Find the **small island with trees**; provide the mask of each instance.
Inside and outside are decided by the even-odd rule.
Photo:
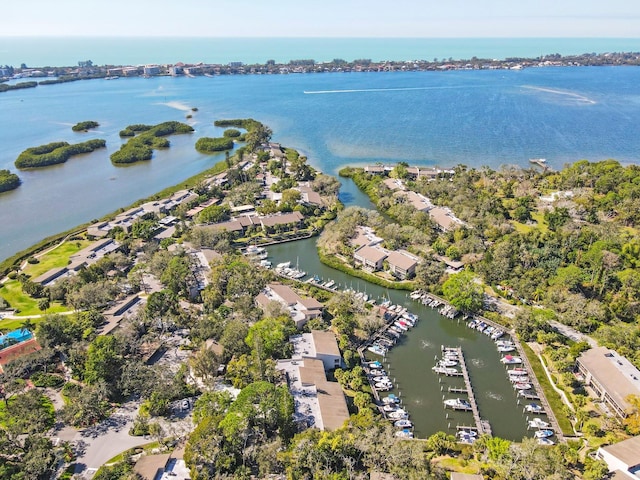
[[[149,125],[139,124],[129,125],[119,133],[120,137],[132,137],[128,142],[122,145],[120,149],[111,155],[111,160],[114,165],[123,165],[151,159],[153,154],[153,149],[168,148],[170,145],[170,141],[163,137],[174,134],[182,134],[191,133],[195,130],[189,125],[175,121],[168,121],[153,126]]]
[[[75,144],[70,144],[67,142],[54,142],[36,147],[28,148],[19,155],[15,162],[15,166],[20,169],[35,168],[39,168],[58,164],[66,162],[72,156],[92,152],[99,148],[104,148],[106,145],[106,141],[102,139],[93,139],[86,142]]]
[[[95,121],[83,121],[78,123],[72,127],[72,131],[77,132],[87,132],[91,129],[97,128],[99,125],[99,123]]]
[[[0,169],[0,193],[12,190],[17,188],[21,184],[21,180],[19,179],[18,175],[12,173],[7,169]]]

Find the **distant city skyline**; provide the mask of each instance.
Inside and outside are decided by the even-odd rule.
[[[605,37],[640,38],[640,3],[627,0],[538,0],[534,2],[520,2],[512,0],[405,0],[388,1],[376,0],[325,0],[321,2],[305,0],[219,0],[215,2],[188,0],[173,2],[142,0],[111,0],[107,2],[94,2],[83,0],[32,0],[28,2],[11,2],[3,6],[3,25],[0,36],[104,36],[247,37],[463,37]]]

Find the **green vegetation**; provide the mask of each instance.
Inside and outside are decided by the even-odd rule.
[[[223,136],[226,137],[232,138],[236,138],[241,136],[241,132],[239,130],[235,129],[228,129],[223,132]]]
[[[169,141],[164,137],[173,134],[181,134],[193,132],[193,128],[186,124],[174,121],[169,121],[153,126],[140,124],[130,125],[120,132],[120,137],[133,137],[116,152],[111,155],[111,161],[116,165],[123,165],[151,159],[153,154],[153,149],[168,148],[170,145]]]
[[[262,144],[267,143],[271,140],[272,133],[271,129],[265,125],[253,119],[225,119],[223,120],[215,120],[214,125],[218,127],[234,127],[241,128],[247,131],[246,135],[244,136],[247,146],[250,151],[254,151]]]
[[[227,137],[221,138],[201,137],[203,138],[198,139],[195,145],[196,150],[202,153],[212,153],[222,151],[229,150],[233,148],[233,140]]]
[[[78,123],[71,128],[75,132],[86,132],[91,129],[99,127],[99,123],[95,121],[84,121]]]
[[[18,187],[22,183],[18,175],[12,173],[6,169],[0,169],[0,193],[12,190]]]
[[[4,83],[0,83],[0,93],[12,90],[16,90],[37,87],[38,83],[34,81],[29,81],[27,82],[23,82],[17,83],[13,85],[9,85]]]
[[[89,153],[99,148],[104,148],[106,145],[106,141],[101,139],[94,139],[86,142],[75,144],[70,144],[67,142],[55,142],[37,147],[32,147],[27,149],[20,154],[15,162],[15,166],[20,169],[45,167],[66,162],[71,156],[85,153]]]

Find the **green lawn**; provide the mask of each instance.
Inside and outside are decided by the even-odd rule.
[[[534,229],[539,229],[544,233],[548,231],[548,228],[545,222],[544,223],[543,213],[534,211],[531,211],[531,217],[536,223],[535,225],[531,225],[518,222],[514,220],[511,221],[515,229],[520,233],[527,233]]]
[[[0,296],[11,306],[9,307],[18,311],[17,315],[39,315],[43,313],[38,307],[38,300],[31,297],[22,292],[21,284],[16,280],[9,280],[0,287]],[[54,301],[46,313],[57,313],[70,310],[69,309]]]
[[[70,256],[76,253],[92,243],[87,240],[81,241],[69,241],[55,248],[55,249],[39,258],[39,263],[35,264],[28,264],[25,268],[24,272],[32,278],[34,278],[54,268],[62,267],[68,264]],[[0,295],[10,306],[10,308],[18,310],[18,315],[38,315],[44,313],[38,309],[38,300],[30,297],[22,292],[21,285],[17,280],[9,280],[0,287]],[[53,302],[46,313],[57,313],[70,310],[59,303]],[[0,321],[0,327],[5,328],[4,321]]]
[[[563,402],[559,395],[553,388],[538,357],[528,345],[523,344],[523,348],[534,372],[541,386],[549,404],[554,413],[560,427],[564,435],[571,436],[575,435],[570,420],[563,412]]]
[[[87,240],[81,241],[68,241],[52,250],[52,251],[38,258],[39,263],[35,264],[28,264],[24,272],[32,278],[34,278],[54,268],[57,268],[65,266],[69,263],[69,257],[86,247],[93,243]]]

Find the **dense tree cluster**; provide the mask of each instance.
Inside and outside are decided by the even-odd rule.
[[[4,83],[0,83],[0,93],[12,90],[16,90],[28,88],[32,88],[37,87],[38,83],[34,81],[29,81],[27,82],[21,82],[11,85]]]
[[[99,125],[99,123],[95,121],[81,121],[83,122],[79,122],[73,126],[72,127],[72,131],[77,132],[85,132],[91,129],[97,128]]]
[[[0,169],[0,193],[14,189],[18,187],[21,183],[20,179],[17,175],[12,173],[6,169]]]
[[[20,169],[45,167],[66,162],[71,156],[85,153],[89,153],[99,148],[104,148],[106,145],[106,141],[101,139],[94,139],[86,142],[75,144],[70,144],[67,142],[54,142],[41,146],[28,148],[19,155],[15,162],[16,167]]]
[[[158,124],[154,126],[140,124],[130,125],[120,132],[120,137],[133,137],[118,150],[111,155],[111,161],[115,164],[128,164],[151,159],[153,154],[153,149],[166,148],[170,147],[170,142],[164,137],[173,134],[193,133],[193,127],[186,124],[174,121],[169,121]]]
[[[232,149],[234,144],[232,138],[224,136],[226,137],[215,138],[209,137],[202,137],[197,140],[195,146],[196,150],[202,153],[211,153],[228,150]]]

